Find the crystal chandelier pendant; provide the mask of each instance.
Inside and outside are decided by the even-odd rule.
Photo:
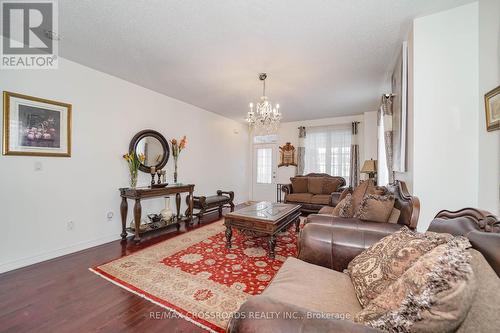
[[[260,135],[276,134],[282,117],[279,104],[273,105],[268,99],[265,93],[265,81],[267,77],[267,73],[260,73],[259,78],[263,83],[263,94],[259,102],[254,105],[254,103],[249,104],[250,109],[247,114],[246,120],[250,127],[254,132],[255,134]]]

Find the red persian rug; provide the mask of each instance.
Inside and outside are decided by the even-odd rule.
[[[223,221],[221,220],[156,244],[132,254],[93,268],[91,270],[117,285],[175,312],[180,316],[210,331],[224,332],[231,316],[249,296],[259,294],[264,290],[288,256],[296,256],[296,244],[297,236],[292,225],[290,229],[278,235],[275,251],[276,259],[269,259],[267,255],[267,237],[251,237],[243,235],[236,231],[233,234],[232,248],[226,250]]]

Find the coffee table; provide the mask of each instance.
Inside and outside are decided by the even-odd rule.
[[[268,236],[269,254],[270,259],[275,257],[275,251],[276,235],[287,228],[291,223],[295,223],[296,232],[299,232],[300,216],[300,205],[277,203],[273,203],[264,201],[252,204],[237,211],[231,212],[226,214],[224,223],[226,227],[225,235],[226,237],[226,247],[231,249],[232,228],[236,229],[243,234],[251,236],[257,236],[261,235]]]

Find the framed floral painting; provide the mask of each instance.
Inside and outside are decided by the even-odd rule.
[[[71,114],[72,108],[71,104],[64,103],[5,91],[3,93],[3,155],[10,155],[45,156],[67,157],[71,157]]]
[[[487,131],[492,131],[500,129],[500,85],[498,87],[485,94],[485,103],[486,119],[486,123]]]

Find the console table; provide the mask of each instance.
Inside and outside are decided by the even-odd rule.
[[[175,217],[174,222],[166,224],[156,229],[160,229],[171,225],[176,224],[179,230],[181,220],[187,223],[191,222],[193,214],[193,200],[194,184],[175,184],[160,188],[143,187],[129,188],[120,188],[120,195],[122,199],[120,208],[122,224],[122,231],[121,236],[123,240],[126,239],[127,231],[135,233],[134,241],[139,244],[142,234],[150,230],[141,231],[140,227],[142,211],[141,202],[142,199],[146,199],[164,197],[175,194],[176,198],[176,207],[177,213]],[[128,208],[128,199],[135,200],[134,209],[135,230],[126,227]],[[183,220],[180,214],[181,198],[181,193],[188,193],[188,209],[186,212],[186,218]]]

